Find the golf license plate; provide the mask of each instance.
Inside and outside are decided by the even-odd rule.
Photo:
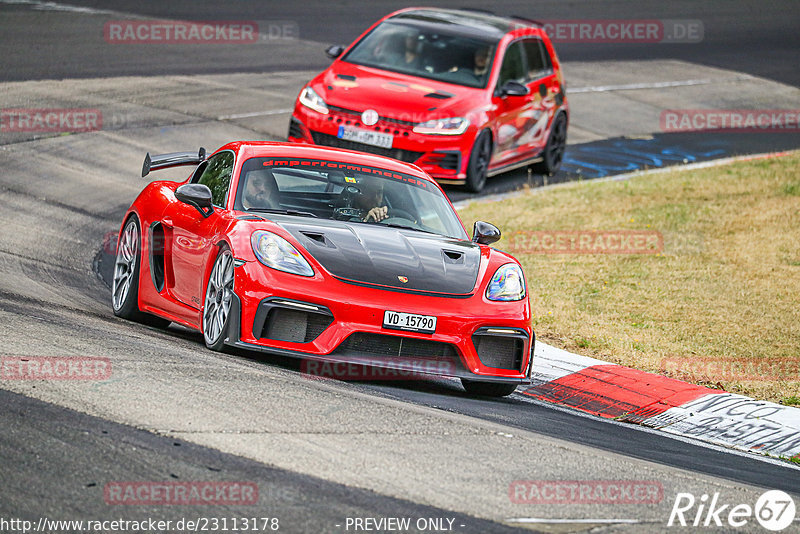
[[[435,316],[431,316],[391,311],[387,310],[384,314],[383,325],[384,328],[410,331],[428,333],[435,333],[437,319]]]
[[[337,135],[338,138],[384,148],[392,148],[393,140],[393,135],[385,134],[369,130],[340,126]]]

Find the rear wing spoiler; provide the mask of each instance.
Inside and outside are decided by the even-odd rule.
[[[146,177],[152,170],[158,170],[177,166],[190,165],[196,165],[206,160],[206,152],[205,148],[201,147],[198,152],[180,152],[151,156],[149,152],[146,154],[142,169],[142,177]]]

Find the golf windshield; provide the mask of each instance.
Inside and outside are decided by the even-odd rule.
[[[354,46],[342,60],[348,62],[455,84],[478,88],[486,86],[497,42],[485,40],[469,35],[451,33],[406,22],[391,22],[387,21],[377,27]]]

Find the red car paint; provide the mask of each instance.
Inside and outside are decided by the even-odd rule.
[[[499,266],[518,263],[512,256],[486,245],[471,244],[458,216],[460,238],[441,238],[452,248],[459,244],[479,250],[479,263],[475,285],[467,295],[454,296],[371,284],[358,284],[333,274],[287,229],[287,225],[316,225],[317,219],[260,214],[260,219],[246,220],[248,212],[234,208],[243,163],[254,157],[316,160],[368,166],[404,176],[440,193],[451,210],[452,206],[434,180],[414,166],[388,158],[344,150],[283,143],[259,142],[233,142],[222,147],[209,157],[229,151],[235,156],[226,202],[205,219],[195,206],[176,200],[176,188],[193,180],[191,175],[185,182],[155,181],[147,185],[126,213],[120,233],[132,216],[137,218],[141,229],[141,256],[138,283],[138,309],[198,331],[203,329],[204,296],[211,271],[221,246],[226,245],[240,265],[234,268],[234,292],[238,299],[236,331],[228,331],[227,345],[305,358],[317,358],[332,361],[350,361],[350,357],[336,351],[352,333],[377,334],[407,340],[422,340],[451,344],[457,356],[458,372],[444,374],[485,381],[524,382],[528,376],[534,340],[528,296],[516,301],[494,301],[487,299],[487,285]],[[333,317],[332,323],[310,342],[283,341],[265,338],[253,330],[259,304],[270,297],[308,304],[329,310]],[[294,246],[313,269],[313,276],[302,276],[273,269],[259,262],[251,243],[251,236],[255,230],[266,230],[280,236]],[[486,366],[477,353],[473,336],[480,328],[515,329],[522,341],[520,361],[514,370]],[[435,316],[437,320],[435,334],[390,330],[382,325],[385,310]],[[157,287],[154,270],[161,261],[163,266],[162,288]],[[387,236],[396,236],[405,231],[386,228]],[[440,236],[422,236],[435,242]],[[163,231],[163,240],[159,243],[158,233]],[[413,238],[412,234],[405,234],[404,240]],[[391,357],[383,362],[391,367]],[[379,360],[369,364],[383,365]]]
[[[484,131],[490,132],[492,143],[487,175],[491,176],[539,161],[550,136],[555,117],[561,112],[568,121],[568,106],[561,66],[549,37],[541,26],[533,22],[456,10],[408,8],[391,14],[378,21],[335,59],[330,67],[306,84],[327,103],[328,113],[321,113],[303,104],[299,96],[296,101],[288,137],[291,142],[329,145],[381,154],[414,163],[440,182],[446,184],[463,184],[467,181],[470,158],[477,136]],[[422,12],[427,16],[462,22],[476,38],[491,39],[495,46],[485,87],[473,87],[410,74],[348,62],[350,52],[381,25]],[[543,44],[551,68],[526,76],[522,82],[529,94],[519,96],[503,95],[500,91],[501,66],[512,44],[532,39]],[[448,117],[467,117],[470,125],[461,135],[433,135],[413,132],[414,126],[429,120]],[[338,138],[341,127],[365,129],[393,136],[391,148],[377,148],[364,143],[344,142]],[[381,119],[374,125],[366,125],[361,115],[367,110],[375,110]],[[483,35],[478,24],[492,28]],[[430,95],[452,95],[445,98]]]

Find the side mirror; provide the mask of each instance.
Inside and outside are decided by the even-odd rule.
[[[326,55],[331,59],[336,59],[342,54],[346,47],[339,45],[334,45],[329,47],[325,51]]]
[[[175,196],[178,201],[194,206],[205,218],[209,217],[213,212],[212,199],[212,194],[210,190],[206,185],[189,183],[181,185],[175,192]]]
[[[501,231],[495,226],[487,222],[481,221],[476,221],[473,228],[473,236],[472,241],[481,244],[488,245],[498,241],[501,237]]]
[[[513,80],[509,80],[503,84],[503,86],[499,88],[499,96],[503,97],[508,96],[524,96],[528,95],[530,91],[529,91],[528,87],[518,82]]]

